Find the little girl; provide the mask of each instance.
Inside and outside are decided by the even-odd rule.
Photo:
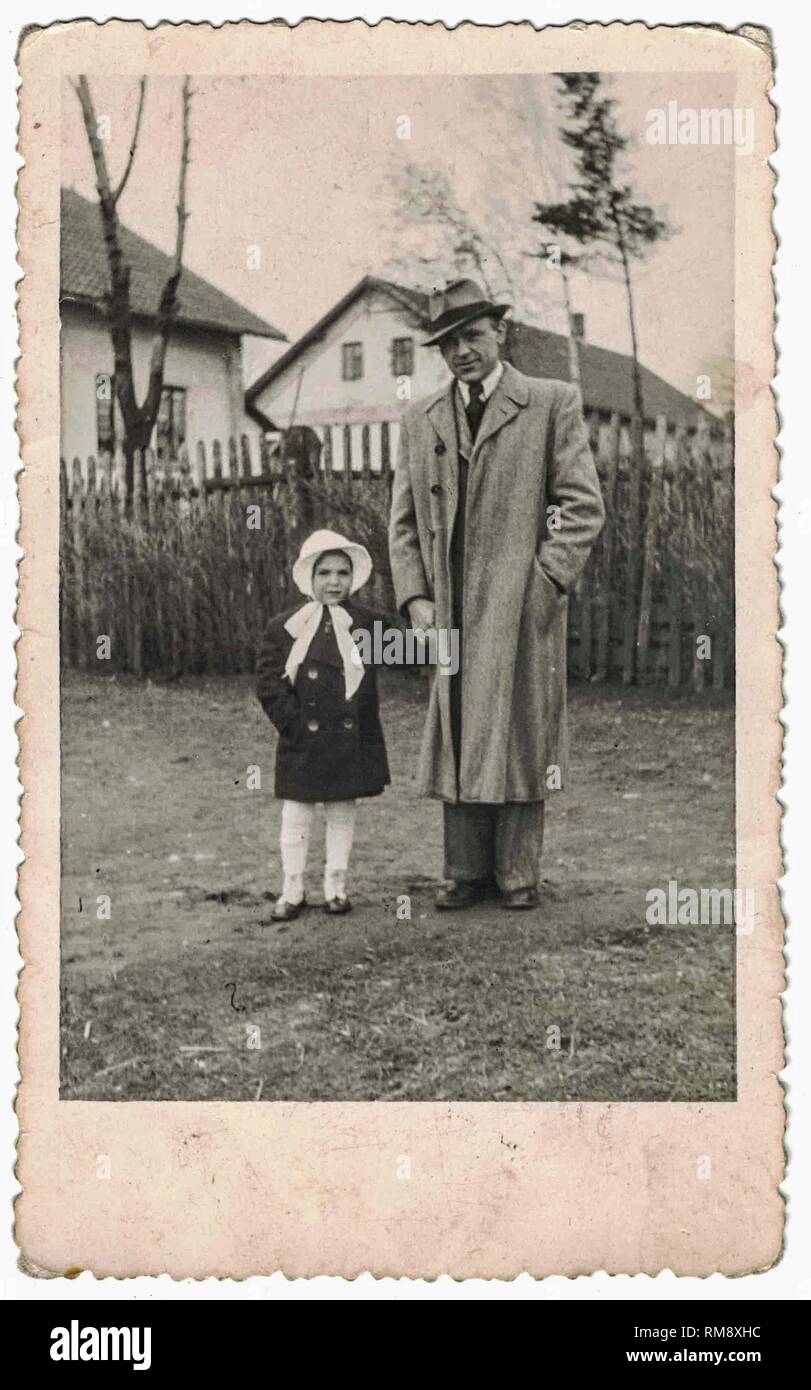
[[[351,631],[370,628],[375,615],[349,599],[369,578],[373,564],[366,548],[330,530],[319,530],[305,541],[292,571],[295,584],[310,601],[271,620],[266,629],[258,664],[258,698],[279,734],[275,778],[275,796],[283,800],[280,842],[284,884],[271,916],[277,921],[293,920],[306,906],[304,875],[316,804],[324,802],[326,817],[326,860],[324,876],[324,911],[335,915],[352,910],[346,891],[346,877],[353,840],[357,798],[380,794],[390,779],[383,733],[379,718],[375,669],[362,663]]]

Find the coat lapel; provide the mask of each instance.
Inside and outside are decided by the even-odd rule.
[[[461,435],[458,429],[455,401],[455,381],[428,401],[425,410],[437,437],[435,445],[435,476],[442,481],[447,497],[448,536],[452,531],[458,500],[458,455],[460,451],[474,463],[483,444],[494,435],[526,405],[529,399],[528,389],[522,377],[506,362],[503,372],[495,391],[488,402],[474,445],[470,447],[469,431],[464,411],[460,408],[464,429]]]
[[[500,380],[488,403],[478,431],[473,450],[473,459],[477,456],[484,442],[496,433],[517,414],[519,409],[527,404],[529,398],[526,384],[509,364],[505,363]]]

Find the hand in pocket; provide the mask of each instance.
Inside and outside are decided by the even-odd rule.
[[[550,629],[561,609],[565,596],[558,587],[548,576],[536,558],[533,562],[533,570],[535,579],[537,614],[541,631],[545,633]]]

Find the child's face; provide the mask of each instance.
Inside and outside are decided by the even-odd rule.
[[[329,605],[340,604],[349,596],[352,582],[352,565],[347,556],[340,552],[323,554],[316,563],[313,573],[313,594],[317,602]]]

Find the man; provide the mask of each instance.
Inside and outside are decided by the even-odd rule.
[[[453,378],[447,388],[407,410],[402,423],[389,533],[391,565],[398,607],[414,628],[458,629],[461,656],[457,675],[435,675],[417,774],[420,793],[443,800],[446,887],[438,894],[437,908],[460,909],[499,891],[504,908],[535,908],[546,793],[564,783],[566,755],[566,597],[575,584],[604,520],[602,496],[575,387],[562,382],[527,377],[501,361],[507,305],[491,303],[476,282],[465,278],[430,298],[430,345],[438,345]]]

